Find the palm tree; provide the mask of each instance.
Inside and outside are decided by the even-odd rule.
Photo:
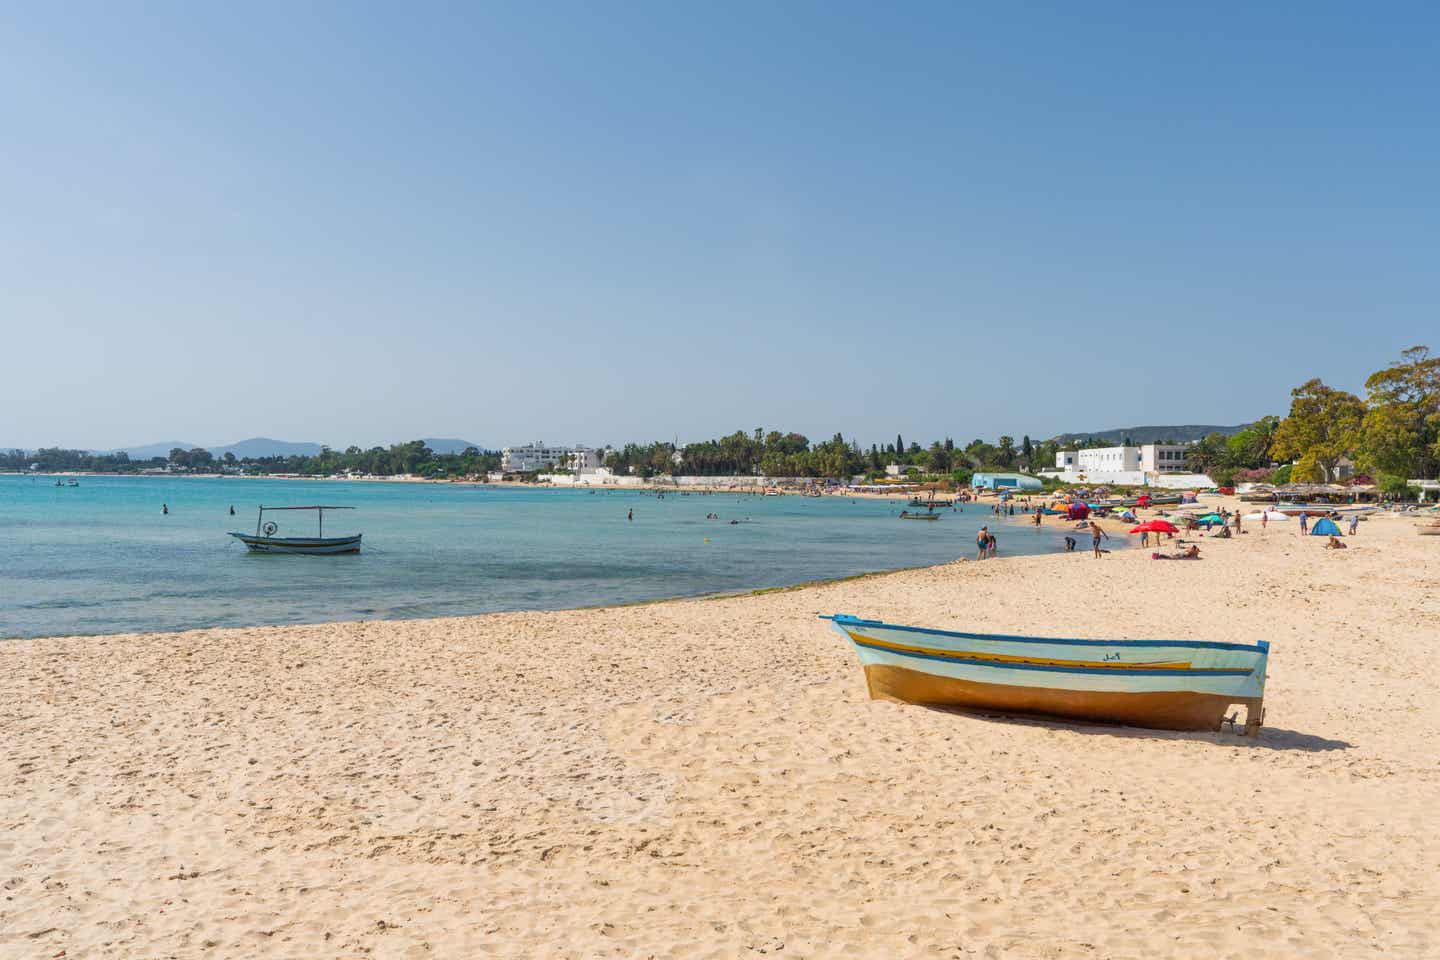
[[[1001,436],[998,441],[998,458],[1001,464],[1008,467],[1013,465],[1015,454],[1015,447],[1013,437],[1007,436]]]

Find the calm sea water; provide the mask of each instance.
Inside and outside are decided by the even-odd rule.
[[[80,487],[53,487],[53,479],[0,475],[0,637],[85,634],[360,619],[428,617],[523,609],[554,609],[769,587],[973,556],[975,532],[991,515],[977,507],[930,524],[900,521],[900,502],[668,493],[663,501],[643,491],[525,490],[449,485],[248,479],[80,478]],[[358,509],[326,516],[326,534],[365,533],[360,555],[325,557],[253,555],[225,533],[254,530],[257,505],[345,504]],[[1059,550],[1062,534],[1013,523],[996,530],[1003,556]],[[314,514],[274,514],[282,535],[312,535]]]

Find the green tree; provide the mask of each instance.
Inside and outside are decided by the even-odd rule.
[[[1013,466],[1015,458],[1015,446],[1013,437],[1007,436],[998,437],[997,452],[998,464],[1008,468]]]
[[[1279,424],[1275,433],[1273,451],[1278,458],[1296,458],[1293,480],[1316,476],[1327,481],[1335,478],[1339,460],[1353,454],[1360,439],[1365,406],[1356,395],[1327,386],[1316,377],[1293,390],[1290,414]]]
[[[1209,474],[1218,469],[1227,466],[1229,452],[1226,438],[1218,433],[1210,433],[1187,449],[1185,457],[1186,468],[1192,472]]]
[[[1432,358],[1427,346],[1416,346],[1403,351],[1399,361],[1369,377],[1366,382],[1369,403],[1362,427],[1360,461],[1365,468],[1395,475],[1418,477],[1433,476],[1440,461],[1440,358]]]
[[[946,449],[943,443],[936,440],[931,446],[929,452],[929,469],[935,473],[949,473],[951,466],[951,451]]]

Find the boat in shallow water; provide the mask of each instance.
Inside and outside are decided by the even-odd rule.
[[[362,534],[357,534],[327,538],[323,536],[323,519],[325,510],[347,510],[355,508],[346,506],[308,505],[309,506],[260,507],[255,535],[230,531],[229,535],[244,543],[251,552],[266,553],[320,555],[360,553]],[[281,537],[275,536],[279,529],[275,521],[266,522],[263,517],[267,511],[290,511],[295,510],[312,510],[317,512],[317,535],[313,537]]]
[[[862,664],[871,697],[928,705],[1175,730],[1220,730],[1234,704],[1246,706],[1245,734],[1257,737],[1263,718],[1263,699],[1269,643],[1243,644],[1200,641],[1138,641],[1044,638],[959,632],[891,624],[840,614],[822,618],[853,643]]]

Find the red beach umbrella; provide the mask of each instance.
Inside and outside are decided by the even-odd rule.
[[[1175,533],[1179,532],[1177,527],[1167,521],[1159,519],[1153,519],[1144,522],[1131,529],[1131,533],[1153,532],[1158,533]]]

